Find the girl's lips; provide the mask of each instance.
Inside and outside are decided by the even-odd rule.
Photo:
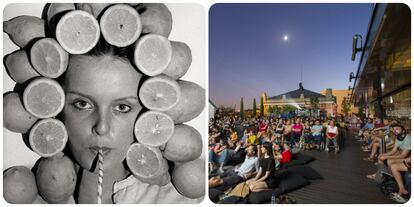
[[[94,147],[89,147],[89,151],[90,149],[92,153],[93,151],[93,154],[96,154],[94,155],[98,154],[99,149],[103,149],[102,150],[103,155],[107,155],[112,149],[107,147],[103,147],[93,146]]]

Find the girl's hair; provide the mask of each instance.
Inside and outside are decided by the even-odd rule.
[[[273,157],[273,152],[272,145],[269,143],[265,143],[261,146],[264,147],[266,150],[268,155],[272,157]]]
[[[111,45],[108,43],[102,38],[101,38],[93,49],[87,53],[79,55],[70,55],[69,58],[80,56],[98,57],[105,56],[111,56],[126,63],[131,63],[131,65],[135,68],[136,68],[134,63],[133,65],[131,61],[132,60],[133,52],[133,46],[123,47],[122,48]],[[56,80],[63,85],[64,85],[65,78],[65,74],[63,74]]]
[[[98,42],[96,46],[90,51],[87,53],[83,55],[87,56],[98,57],[108,55],[110,55],[121,60],[126,61],[130,61],[133,56],[133,46],[123,47],[118,47],[108,44],[102,37]]]

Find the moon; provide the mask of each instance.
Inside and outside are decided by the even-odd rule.
[[[289,39],[288,35],[284,35],[283,37],[284,41],[287,41]]]

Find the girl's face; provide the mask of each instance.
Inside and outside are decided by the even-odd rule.
[[[280,150],[280,146],[278,144],[274,144],[273,147],[275,151],[279,151]]]
[[[73,56],[70,60],[69,67],[66,73],[64,83],[64,88],[66,96],[65,106],[63,112],[64,122],[68,131],[69,139],[69,146],[77,162],[84,168],[90,170],[93,162],[97,155],[99,147],[103,149],[104,165],[107,170],[109,166],[121,165],[126,156],[127,149],[134,140],[133,130],[135,121],[142,108],[138,100],[137,92],[138,88],[138,84],[142,75],[137,72],[130,63],[110,56],[91,57],[87,56]]]
[[[260,151],[264,154],[267,154],[267,149],[262,145],[260,149],[262,150]]]

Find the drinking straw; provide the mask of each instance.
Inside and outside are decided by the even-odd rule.
[[[100,204],[102,203],[102,193],[103,175],[103,155],[101,147],[98,152],[98,166],[99,170],[98,179],[98,186],[97,199],[97,203]]]

